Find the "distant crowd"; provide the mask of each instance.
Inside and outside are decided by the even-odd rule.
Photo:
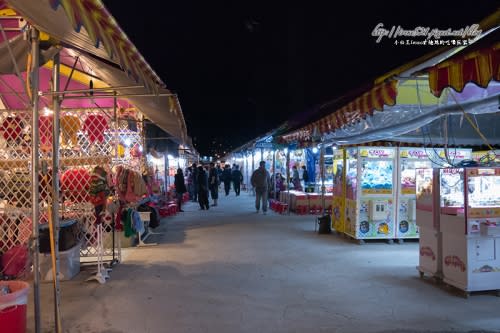
[[[198,165],[194,163],[183,171],[180,167],[177,171],[174,183],[178,201],[178,206],[181,207],[183,194],[188,191],[191,201],[198,202],[201,210],[208,210],[212,207],[218,205],[219,191],[219,187],[223,184],[223,190],[226,196],[229,196],[232,188],[236,196],[240,195],[241,187],[243,183],[243,175],[238,164],[231,165],[225,164],[223,169],[219,164],[212,163],[208,165]],[[257,213],[261,208],[265,215],[267,211],[267,202],[269,197],[273,197],[279,199],[280,192],[286,190],[286,185],[285,178],[279,173],[271,177],[267,170],[265,161],[261,161],[258,168],[254,170],[251,176],[250,183],[255,192],[256,198],[255,206]],[[297,166],[293,166],[290,182],[293,189],[302,191],[303,187],[308,183],[309,179],[305,166],[301,166],[301,178]],[[209,198],[212,198],[212,205],[209,204]]]
[[[224,169],[218,164],[212,162],[208,166],[198,165],[194,163],[183,172],[182,169],[178,169],[175,179],[175,186],[177,195],[181,197],[184,192],[188,192],[190,199],[194,202],[198,202],[200,206],[200,210],[207,210],[210,208],[209,199],[209,195],[213,202],[211,206],[218,206],[219,186],[223,183],[225,195],[229,195],[232,187],[236,196],[240,196],[241,186],[243,182],[243,177],[239,165],[233,164],[232,167],[228,164],[224,165]]]

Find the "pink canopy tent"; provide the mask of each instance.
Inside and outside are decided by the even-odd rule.
[[[29,99],[25,92],[26,90],[22,83],[15,74],[5,74],[0,77],[0,96],[6,108],[14,110],[21,110],[29,108]],[[74,109],[79,108],[89,109],[90,108],[113,108],[113,98],[99,98],[97,94],[93,99],[91,95],[87,98],[71,99],[71,97],[65,98],[62,103],[61,107]],[[39,69],[40,81],[40,91],[48,93],[51,89],[51,69],[44,67]],[[61,88],[66,87],[68,91],[75,90],[82,90],[89,89],[89,85],[78,82],[61,74]],[[40,100],[41,102],[41,107],[49,107],[52,99],[48,96],[42,96]],[[122,107],[130,107],[130,104],[124,100],[120,100],[118,104]],[[26,72],[22,72],[22,76],[26,83]]]

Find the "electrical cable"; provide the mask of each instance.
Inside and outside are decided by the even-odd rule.
[[[476,126],[472,120],[471,121],[470,117],[463,108],[456,98],[455,94],[452,91],[452,96],[455,102],[463,113],[465,118],[470,124],[477,133],[485,143],[487,147],[491,150],[494,150],[492,146],[489,143],[487,139],[480,130],[478,126]]]

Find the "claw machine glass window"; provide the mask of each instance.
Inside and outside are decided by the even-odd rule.
[[[393,187],[393,163],[394,162],[390,161],[367,160],[363,162],[361,170],[361,189],[363,194],[391,194]]]
[[[450,168],[440,170],[440,193],[441,197],[440,201],[441,207],[441,212],[446,214],[455,215],[463,213],[464,205],[464,169]]]

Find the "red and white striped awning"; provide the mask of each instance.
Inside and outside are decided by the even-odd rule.
[[[497,43],[491,47],[474,51],[459,57],[452,58],[428,69],[429,75],[429,84],[432,94],[438,97],[446,87],[450,87],[458,92],[462,91],[467,83],[471,82],[483,88],[487,87],[491,80],[500,81],[500,43]]]

